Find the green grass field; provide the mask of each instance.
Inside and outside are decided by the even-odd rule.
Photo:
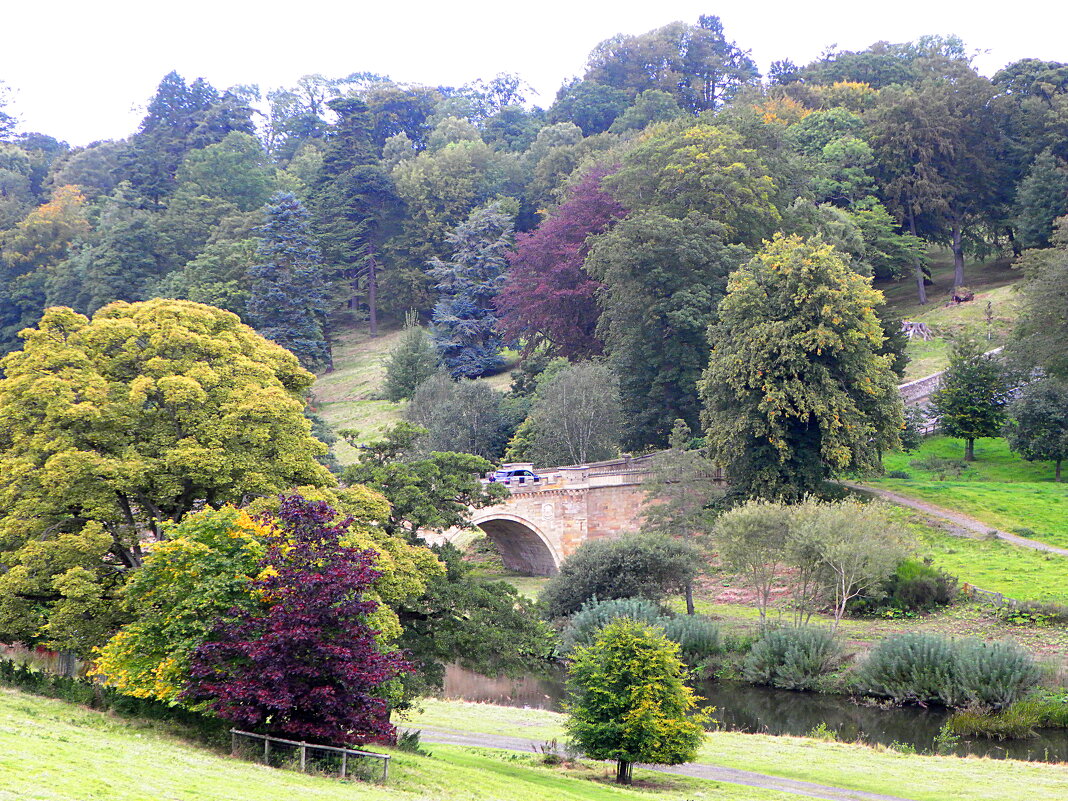
[[[920,451],[914,454],[892,453],[883,457],[886,471],[899,470],[911,474],[909,479],[880,478],[866,483],[963,513],[991,526],[1060,547],[1068,547],[1068,482],[1053,482],[1054,470],[1051,462],[1027,462],[1009,451],[1006,442],[1001,438],[976,440],[976,461],[968,464],[959,476],[948,476],[942,481],[937,472],[914,464],[930,457],[963,461],[964,441],[945,437],[932,437],[925,441]]]
[[[635,771],[635,788],[613,787],[608,765],[584,762],[556,769],[540,765],[534,755],[450,746],[426,746],[431,758],[385,749],[393,755],[389,782],[385,786],[347,781],[264,767],[185,743],[152,725],[113,717],[69,704],[0,689],[0,798],[4,801],[221,801],[275,801],[286,798],[319,801],[366,799],[377,801],[539,801],[552,798],[567,801],[614,801],[710,799],[733,801],[786,801],[794,797],[782,793],[644,771]]]
[[[980,799],[984,801],[1059,801],[1068,796],[1068,766],[985,759],[906,755],[882,748],[829,742],[808,738],[767,736],[729,732],[709,733],[698,760],[705,763],[923,801],[948,801],[952,799]],[[426,699],[421,712],[413,716],[409,725],[445,728],[548,740],[563,737],[563,715],[548,711]]]

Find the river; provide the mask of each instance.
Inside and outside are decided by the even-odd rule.
[[[918,752],[933,751],[935,738],[950,713],[943,708],[864,706],[844,696],[790,691],[740,683],[709,680],[700,682],[695,688],[704,699],[703,705],[716,707],[713,716],[722,730],[772,734],[806,736],[822,723],[842,741],[874,744],[911,746]],[[446,698],[561,711],[566,693],[562,671],[540,676],[530,675],[517,679],[485,677],[451,665],[447,671],[442,696]],[[1068,762],[1068,729],[1042,729],[1035,738],[1001,741],[986,739],[962,740],[957,748],[957,754],[1055,762]]]

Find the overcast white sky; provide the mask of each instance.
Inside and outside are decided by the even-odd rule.
[[[830,45],[857,50],[878,40],[907,41],[925,34],[959,34],[970,48],[985,51],[974,62],[985,75],[1024,56],[1068,62],[1068,4],[1061,0],[1020,0],[996,3],[980,0],[800,1],[770,0],[730,4],[668,0],[638,3],[545,0],[513,3],[478,0],[366,2],[199,0],[163,3],[158,0],[53,0],[47,3],[5,3],[0,44],[0,80],[14,92],[11,108],[22,120],[21,130],[39,130],[78,145],[105,138],[122,138],[133,132],[161,77],[174,68],[188,80],[202,75],[218,88],[256,82],[262,89],[291,84],[302,75],[316,72],[336,78],[359,70],[387,74],[399,81],[457,85],[503,72],[518,73],[540,93],[533,101],[547,107],[563,80],[583,72],[586,56],[597,43],[617,33],[637,34],[678,19],[693,23],[702,12],[720,15],[728,38],[751,51],[763,73],[774,59],[789,58],[803,65]]]

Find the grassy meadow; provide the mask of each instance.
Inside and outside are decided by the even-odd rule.
[[[1053,801],[1068,796],[1068,770],[1066,766],[993,759],[906,755],[880,747],[822,741],[817,739],[722,732],[709,733],[697,762],[758,772],[776,776],[925,801],[945,801],[964,798],[985,801]],[[563,737],[563,715],[545,710],[509,708],[486,704],[425,699],[421,711],[409,718],[408,728],[430,727],[549,740]],[[1026,787],[1026,796],[1020,796],[1021,788]]]
[[[946,471],[930,458],[963,462],[964,444],[962,440],[939,436],[927,439],[917,454],[891,453],[883,457],[886,471],[902,471],[909,474],[909,479],[881,477],[866,483],[963,513],[991,526],[1059,547],[1068,547],[1068,482],[1054,482],[1054,465],[1050,462],[1028,462],[1011,452],[1003,438],[977,439],[975,447],[976,461],[966,464],[958,474]]]
[[[928,342],[915,338],[909,343],[907,351],[910,358],[905,377],[906,381],[924,377],[948,367],[949,338],[967,331],[994,348],[1004,344],[1011,332],[1017,313],[1017,301],[1012,285],[1022,276],[1004,260],[965,264],[965,285],[975,293],[975,299],[969,303],[947,305],[951,299],[953,271],[952,256],[946,251],[936,251],[931,262],[932,285],[927,288],[928,303],[921,306],[917,301],[915,282],[909,278],[892,282],[877,282],[876,288],[882,290],[887,300],[887,309],[892,316],[927,324],[936,337]],[[991,319],[987,322],[987,306],[989,302]]]
[[[556,768],[540,764],[535,755],[451,746],[424,746],[430,757],[381,748],[392,756],[389,781],[385,786],[264,767],[181,741],[159,725],[116,718],[67,703],[0,689],[0,801],[220,801],[275,801],[287,797],[307,801],[499,801],[541,801],[548,798],[564,801],[682,801],[686,799],[723,799],[727,801],[784,801],[796,797],[775,791],[636,770],[636,786],[622,789],[611,784],[611,768],[601,763],[579,762]]]

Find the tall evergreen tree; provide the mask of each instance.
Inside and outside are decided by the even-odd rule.
[[[440,298],[433,311],[433,339],[446,367],[454,378],[476,378],[498,369],[503,364],[499,353],[503,342],[496,330],[496,318],[493,302],[503,282],[507,261],[506,254],[512,245],[513,216],[505,212],[502,202],[498,201],[476,210],[447,238],[454,254],[448,263],[436,258],[430,262],[430,273],[436,280]]]
[[[262,335],[293,352],[305,366],[332,369],[332,358],[326,331],[328,300],[322,255],[312,238],[309,228],[309,213],[293,194],[284,192],[276,194],[265,208],[266,222],[258,231],[261,241],[258,251],[259,263],[250,268],[249,275],[251,281],[248,314],[253,324]]]

